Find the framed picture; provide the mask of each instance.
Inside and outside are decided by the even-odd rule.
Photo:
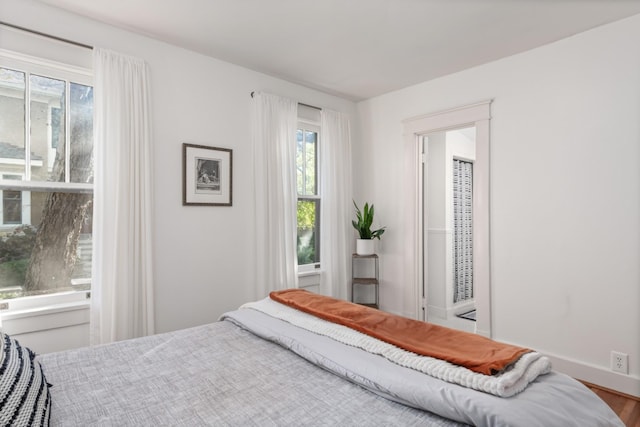
[[[183,205],[197,205],[232,206],[232,150],[228,149],[183,143]]]

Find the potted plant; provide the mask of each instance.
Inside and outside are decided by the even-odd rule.
[[[380,237],[385,231],[386,226],[375,230],[371,230],[374,216],[374,205],[369,206],[368,203],[365,203],[362,212],[354,200],[354,204],[356,211],[357,220],[352,220],[353,227],[358,231],[359,239],[357,239],[356,252],[359,255],[370,255],[374,253],[374,239],[380,239]]]

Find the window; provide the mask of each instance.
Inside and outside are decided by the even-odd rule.
[[[319,187],[318,162],[318,148],[320,129],[318,125],[300,120],[296,134],[297,148],[296,162],[297,172],[297,252],[299,272],[312,271],[319,268],[320,256],[320,215],[321,203]]]
[[[23,201],[22,192],[9,190],[1,191],[2,195],[2,225],[19,224],[23,224]],[[3,174],[1,178],[12,180],[21,180],[23,176],[12,174]],[[24,221],[28,223],[29,219],[26,217]]]
[[[2,195],[0,234],[0,299],[53,293],[63,291],[89,289],[91,274],[91,237],[93,190],[93,91],[90,72],[82,69],[16,54],[6,55],[0,55],[0,191]]]

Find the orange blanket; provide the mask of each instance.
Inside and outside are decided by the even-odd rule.
[[[479,335],[452,329],[395,315],[364,306],[324,296],[299,289],[280,290],[270,293],[270,299],[331,322],[343,325],[411,352],[444,360],[457,365],[463,366],[473,371],[487,375],[493,375],[502,371],[530,349],[500,343]]]

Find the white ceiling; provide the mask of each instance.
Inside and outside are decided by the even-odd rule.
[[[260,72],[354,100],[365,99],[537,47],[607,23],[640,13],[640,0],[89,0],[39,0],[55,6]]]

